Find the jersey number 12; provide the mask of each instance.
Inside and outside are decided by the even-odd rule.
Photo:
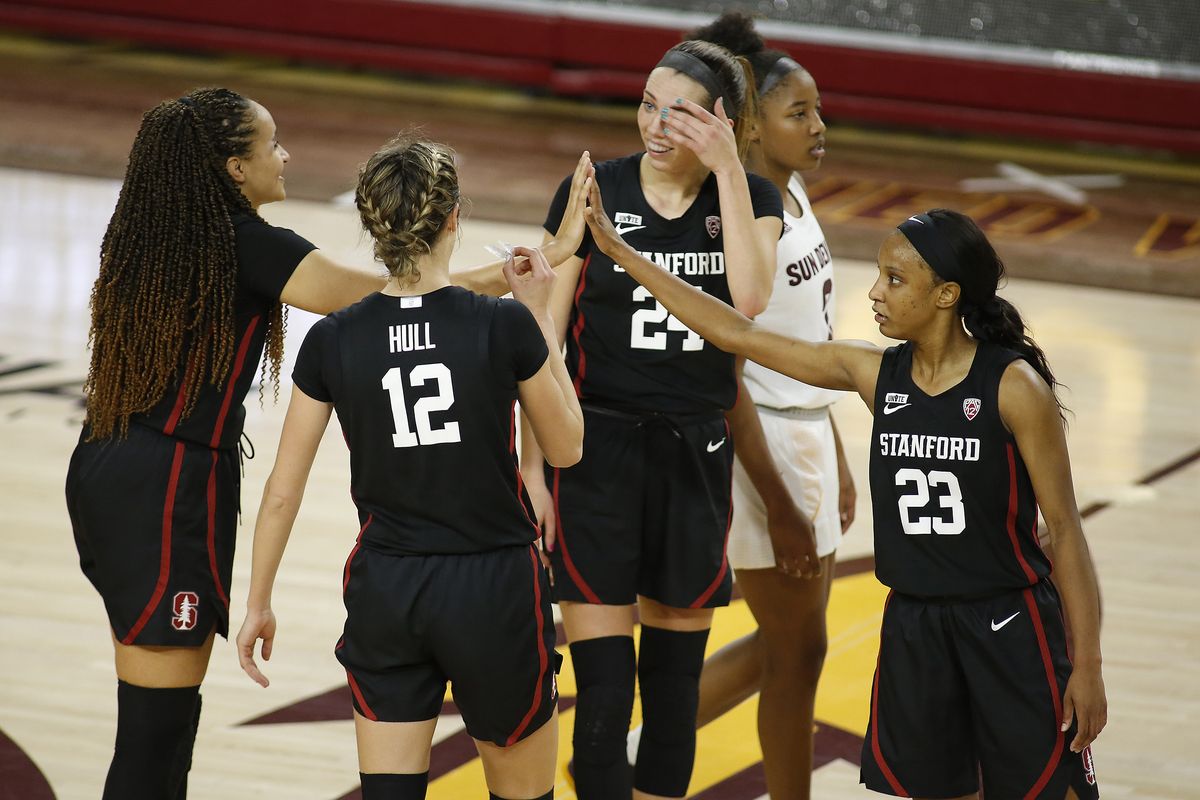
[[[388,391],[395,428],[392,438],[394,448],[461,442],[461,438],[458,421],[450,421],[438,428],[433,427],[430,420],[430,414],[449,410],[454,402],[454,394],[450,370],[442,363],[421,364],[412,369],[408,377],[410,387],[419,387],[431,380],[436,381],[438,390],[436,394],[419,398],[412,406],[412,415],[416,429],[415,433],[410,427],[404,396],[404,376],[401,368],[393,367],[386,372],[382,380],[382,387]]]

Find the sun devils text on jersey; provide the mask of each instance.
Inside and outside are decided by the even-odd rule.
[[[967,376],[957,385],[936,396],[927,395],[911,380],[912,349],[909,343],[886,349],[877,380],[869,480],[873,499],[877,577],[897,592],[924,597],[975,597],[1031,586],[1050,573],[1050,564],[1037,541],[1037,508],[1033,489],[1014,437],[1005,427],[998,408],[999,382],[1007,366],[1021,355],[994,345],[980,342]]]
[[[351,454],[351,490],[364,531],[363,547],[399,555],[479,552],[533,542],[538,532],[517,470],[513,418],[518,383],[538,372],[549,352],[533,316],[518,301],[487,298],[452,285],[414,298],[375,294],[318,322],[308,334],[298,356],[293,377],[296,385],[313,399],[333,403]]]
[[[587,231],[577,255],[584,259],[567,334],[567,364],[581,399],[609,407],[680,414],[707,413],[731,407],[737,395],[733,356],[723,353],[677,320],[647,291],[595,247]],[[650,206],[642,192],[639,169],[642,153],[596,164],[596,181],[619,235],[646,258],[707,293],[731,304],[726,274],[726,259],[716,178],[710,173],[691,206],[679,218],[665,219]],[[751,173],[747,176],[754,217],[782,216],[781,199],[772,183]],[[565,210],[571,178],[567,176],[550,206],[544,228],[555,232]]]

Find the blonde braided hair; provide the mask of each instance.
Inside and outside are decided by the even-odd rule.
[[[360,170],[355,199],[363,228],[374,240],[374,255],[401,284],[416,284],[422,276],[415,262],[423,255],[430,253],[459,201],[458,180],[453,151],[445,145],[429,141],[413,131],[394,138],[372,156]]]

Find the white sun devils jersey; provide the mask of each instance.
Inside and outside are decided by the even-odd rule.
[[[539,371],[549,352],[532,314],[517,301],[483,297],[452,285],[415,298],[374,294],[319,321],[309,332],[298,355],[292,379],[304,393],[319,401],[333,403],[350,452],[352,497],[359,513],[363,545],[380,552],[396,554],[470,553],[533,542],[538,533],[517,468],[513,417],[518,383]]]
[[[756,323],[774,332],[810,341],[825,341],[833,338],[834,312],[834,278],[829,248],[799,178],[793,175],[788,189],[801,205],[802,216],[794,217],[784,211],[784,229],[777,248],[776,269],[772,294],[766,309],[756,317]],[[842,393],[808,385],[747,360],[744,369],[744,382],[756,404],[778,409],[793,408],[815,409],[831,405]]]
[[[684,414],[707,413],[731,407],[737,395],[732,356],[715,348],[676,319],[649,293],[595,246],[588,232],[577,254],[584,260],[567,333],[567,364],[581,400],[629,410]],[[643,153],[596,164],[596,179],[606,209],[623,239],[648,259],[709,294],[730,304],[717,183],[714,175],[708,176],[692,206],[678,219],[663,219],[646,201],[640,185],[639,166]],[[782,216],[780,197],[774,186],[758,175],[747,175],[754,216]],[[570,184],[570,175],[560,185],[544,224],[546,231],[556,232],[564,212]]]
[[[907,343],[885,350],[877,381],[869,474],[874,516],[876,572],[880,582],[903,594],[930,597],[978,597],[1032,585],[1050,573],[1050,563],[1037,542],[1037,500],[1013,435],[1003,426],[998,406],[998,387],[1005,368],[1021,355],[995,345],[980,343],[967,376],[957,385],[932,398],[911,381],[912,345]]]

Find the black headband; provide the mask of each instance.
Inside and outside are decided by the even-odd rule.
[[[729,101],[718,77],[711,67],[701,59],[682,50],[674,49],[667,52],[654,68],[663,67],[674,69],[699,83],[706,91],[711,98],[714,104],[718,98],[725,97],[725,113],[732,119],[734,115],[729,107]]]
[[[765,95],[769,92],[781,81],[789,74],[794,71],[798,71],[803,69],[798,63],[788,56],[784,55],[777,60],[763,80],[762,85],[759,91],[760,96]]]
[[[959,277],[960,271],[958,262],[941,235],[937,232],[934,220],[926,212],[910,217],[899,225],[898,229],[937,275],[947,282],[961,282]]]

